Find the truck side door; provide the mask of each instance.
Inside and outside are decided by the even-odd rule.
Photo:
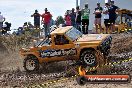
[[[74,43],[70,42],[64,35],[56,35],[54,38],[55,47],[54,48],[62,53],[60,54],[59,52],[58,57],[61,57],[65,59],[73,59],[72,55],[73,56],[75,56],[77,53],[77,49],[76,51]]]

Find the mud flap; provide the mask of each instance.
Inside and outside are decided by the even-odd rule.
[[[71,64],[68,63],[70,62],[65,62],[65,67],[64,65],[65,71],[63,75],[65,78],[65,76],[68,77],[75,75],[78,75],[78,64],[77,66],[73,60]]]
[[[110,73],[110,66],[106,64],[108,63],[107,57],[103,57],[105,56],[98,50],[97,49],[96,53],[98,66],[96,70],[97,72],[97,74],[106,74]]]
[[[105,59],[103,54],[98,50],[96,50],[95,54],[97,58],[97,62],[98,64],[96,65],[100,66],[104,64],[105,64]]]

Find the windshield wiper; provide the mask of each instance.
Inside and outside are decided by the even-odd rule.
[[[44,40],[40,42],[37,46],[37,47],[43,44],[46,42],[47,39],[44,39]],[[43,43],[43,42],[44,42],[44,43]]]
[[[37,46],[37,47],[40,46],[43,41],[41,41]]]

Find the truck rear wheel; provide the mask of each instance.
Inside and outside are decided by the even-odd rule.
[[[27,56],[24,60],[23,64],[25,65],[23,66],[26,71],[29,72],[34,72],[39,71],[39,62],[35,56]]]
[[[89,66],[92,67],[97,65],[96,56],[94,52],[95,51],[89,50],[84,50],[86,51],[82,52],[81,57],[81,62],[85,63],[84,64]]]

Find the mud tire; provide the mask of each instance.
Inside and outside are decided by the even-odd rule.
[[[32,56],[28,56],[24,59],[23,64],[23,66],[26,71],[27,72],[31,73],[32,72],[38,72],[40,67],[38,59],[34,56],[30,55]],[[27,63],[28,61],[32,61],[34,63],[31,65],[34,65],[34,68],[32,69],[28,69],[27,67]]]
[[[94,51],[90,50],[86,50],[84,51],[83,51],[80,58],[81,58],[81,62],[85,65],[87,65],[91,67],[98,65],[97,64],[97,58]],[[90,62],[91,62],[91,63],[90,64]]]

